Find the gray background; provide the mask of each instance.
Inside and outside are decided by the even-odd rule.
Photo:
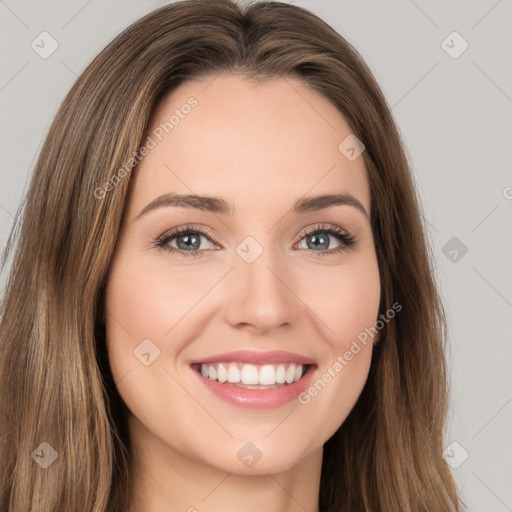
[[[292,3],[308,8],[329,23],[361,52],[383,89],[404,139],[423,204],[450,327],[450,347],[447,354],[451,378],[451,409],[445,442],[447,459],[471,512],[512,511],[512,409],[511,362],[512,274],[510,267],[512,248],[512,185],[510,144],[512,129],[512,4],[511,0],[460,1],[392,0],[387,2],[346,0],[296,1]],[[1,146],[0,187],[0,249],[5,245],[14,215],[30,178],[42,141],[61,100],[88,62],[119,32],[138,17],[167,2],[144,0],[46,0],[0,0],[0,37],[3,50],[0,65]],[[30,46],[38,44],[40,53],[51,48],[49,36],[39,36],[46,30],[59,46],[48,58],[43,58]]]

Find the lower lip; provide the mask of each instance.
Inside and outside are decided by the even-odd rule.
[[[192,370],[208,389],[222,400],[232,405],[243,408],[262,409],[272,409],[280,407],[298,398],[298,395],[306,389],[310,382],[316,366],[308,366],[306,373],[296,382],[289,384],[284,384],[274,388],[264,389],[249,389],[238,387],[235,384],[223,383],[204,377],[198,372],[192,368]]]

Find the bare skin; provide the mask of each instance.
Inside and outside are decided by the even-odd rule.
[[[206,511],[282,512],[317,511],[323,444],[334,434],[353,408],[367,379],[374,337],[336,373],[331,368],[362,331],[374,325],[379,313],[380,281],[370,221],[370,196],[368,180],[362,157],[349,161],[337,147],[352,131],[332,103],[294,78],[275,79],[259,84],[238,75],[223,75],[212,80],[185,83],[166,97],[153,117],[148,135],[193,96],[198,102],[141,161],[134,173],[107,285],[107,343],[110,362],[119,393],[130,410],[129,423],[136,471],[131,512]],[[274,409],[241,408],[225,402],[206,388],[190,364],[207,356],[240,349],[259,351],[286,350],[315,360],[313,383],[331,369],[331,380],[305,404],[295,400]],[[233,216],[169,204],[138,215],[154,198],[166,193],[207,195],[224,198],[234,209]],[[300,198],[335,193],[353,195],[367,213],[347,203],[304,213],[289,212]],[[189,252],[202,253],[199,257],[185,255],[183,233],[159,248],[153,243],[164,233],[182,225],[207,229],[212,236],[198,235],[201,244]],[[319,225],[340,228],[354,237],[356,244],[345,248],[344,241],[321,230],[319,249],[304,232]],[[133,353],[145,338],[161,351],[147,367]],[[249,441],[256,447],[262,458],[249,468],[236,454]],[[236,250],[241,246],[253,251],[260,247],[262,253],[250,264]],[[258,245],[241,244],[250,236]]]

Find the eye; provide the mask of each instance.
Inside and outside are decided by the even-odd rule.
[[[205,248],[200,249],[201,245],[201,239],[205,238],[209,240],[214,237],[207,230],[200,228],[192,228],[188,226],[183,226],[166,233],[155,242],[156,246],[161,249],[165,249],[169,252],[177,252],[184,256],[191,256],[196,257],[204,255]],[[170,245],[176,241],[177,246]]]
[[[337,254],[347,250],[356,245],[357,242],[355,238],[347,232],[337,226],[325,225],[320,225],[309,229],[303,234],[300,242],[299,243],[299,247],[309,249],[321,256]],[[338,239],[339,245],[333,249],[329,250],[328,249],[332,239]]]
[[[355,238],[347,232],[337,226],[329,225],[317,225],[303,233],[298,246],[302,249],[306,249],[320,256],[333,255],[349,249],[358,243]],[[212,233],[206,229],[197,227],[183,226],[165,233],[153,243],[159,249],[164,249],[171,253],[178,253],[179,255],[197,257],[203,256],[211,247],[201,247],[203,238],[211,242],[209,244],[215,245],[210,241],[215,238]],[[327,248],[331,243],[332,239],[338,240],[339,245],[333,249],[329,250]],[[301,242],[304,240],[306,246]]]

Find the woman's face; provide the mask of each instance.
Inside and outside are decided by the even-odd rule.
[[[347,417],[367,380],[373,341],[364,331],[376,324],[380,294],[380,279],[370,223],[370,191],[364,163],[346,122],[330,102],[295,79],[275,79],[259,84],[234,74],[205,81],[185,83],[166,97],[153,116],[141,154],[145,155],[135,170],[107,285],[107,344],[111,368],[120,395],[133,415],[128,418],[132,437],[159,461],[192,460],[229,472],[245,474],[283,471],[317,453]]]

